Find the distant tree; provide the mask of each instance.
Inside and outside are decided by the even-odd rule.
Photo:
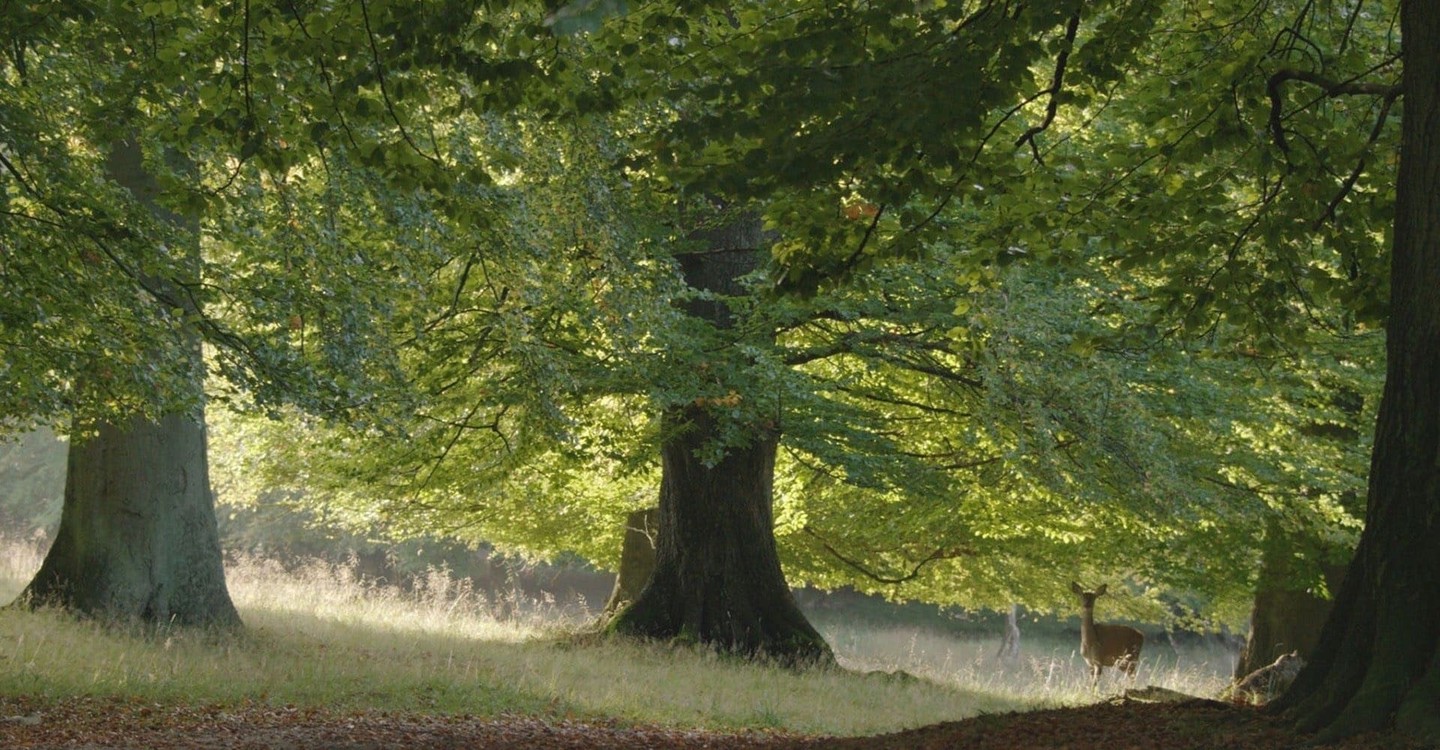
[[[1021,633],[1018,623],[1019,604],[1011,604],[1007,611],[1001,643],[996,654],[996,659],[1004,664],[1011,665],[1018,663],[1021,652]]]
[[[7,488],[0,496],[0,533],[25,538],[50,537],[58,523],[65,478],[66,444],[47,428],[40,428],[33,432],[11,437],[0,443],[0,487]]]
[[[607,618],[635,600],[648,582],[655,565],[655,544],[654,540],[659,507],[651,507],[633,511],[627,515],[620,558],[616,570],[616,582],[604,609],[604,614]]]

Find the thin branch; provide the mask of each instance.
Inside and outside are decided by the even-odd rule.
[[[1384,96],[1380,111],[1355,166],[1342,184],[1341,188],[1328,204],[1324,213],[1313,223],[1316,229],[1335,218],[1335,211],[1353,189],[1368,163],[1365,154],[1378,140],[1388,119],[1390,110],[1399,93],[1398,86],[1395,93]]]
[[[833,385],[832,389],[859,399],[892,406],[904,407],[929,414],[959,417],[969,417],[973,416],[971,411],[938,406],[903,397],[888,393],[883,393],[840,385]]]
[[[345,116],[344,108],[339,105],[339,97],[334,87],[334,83],[326,59],[322,56],[316,56],[315,62],[332,100],[336,103],[335,114],[345,135],[346,139],[354,149],[359,150],[359,145],[354,132]],[[291,14],[295,18],[296,24],[304,37],[311,42],[316,41],[315,37],[311,35],[295,2],[291,0],[288,4]],[[320,150],[323,159],[323,145]]]
[[[875,232],[879,222],[887,207],[883,204],[878,207],[859,244],[840,266],[841,274],[846,273],[856,265]]]
[[[366,0],[361,0],[360,6],[375,69],[376,75],[380,90],[388,112],[395,123],[404,141],[417,153],[437,166],[441,166],[440,159],[425,152],[415,142],[401,120],[390,96],[384,73],[384,68],[371,26]]]
[[[1283,109],[1282,86],[1289,81],[1300,81],[1319,87],[1327,99],[1351,95],[1379,96],[1391,101],[1400,95],[1402,90],[1399,84],[1386,84],[1352,81],[1336,81],[1314,72],[1296,69],[1281,69],[1272,74],[1267,81],[1267,92],[1271,103],[1269,125],[1273,140],[1279,149],[1288,156],[1289,148],[1282,122]]]
[[[25,177],[21,172],[11,161],[6,158],[3,149],[0,149],[0,165],[13,176],[25,192],[39,199],[41,195],[28,182]]]
[[[250,55],[251,17],[251,8],[249,0],[245,0],[243,10],[242,49],[242,80],[247,118],[252,124],[255,120],[251,82]]]
[[[417,492],[428,486],[435,474],[467,431],[476,427],[470,423],[482,406],[482,402],[477,400],[471,407],[458,424],[451,424],[453,431],[449,439],[415,488]],[[492,424],[498,429],[498,415]]]
[[[923,559],[915,563],[908,573],[897,576],[886,576],[873,571],[860,562],[846,556],[837,550],[811,527],[807,525],[801,530],[816,541],[821,547],[842,563],[864,576],[880,583],[889,584],[901,584],[917,578],[926,565],[941,560],[976,556],[975,552],[968,548],[938,548]]]
[[[1077,34],[1081,19],[1078,11],[1068,19],[1065,35],[1065,44],[1057,56],[1053,77],[1050,86],[1040,93],[1049,96],[1045,117],[1040,123],[1027,129],[1014,143],[1017,148],[1027,143],[1030,145],[1035,161],[1044,166],[1035,137],[1047,130],[1056,118],[1067,65]]]
[[[942,471],[959,471],[979,468],[1001,462],[1011,457],[1005,454],[994,454],[994,455],[962,461],[956,461],[946,464],[936,465],[932,468]],[[960,451],[924,454],[900,451],[901,455],[925,461],[931,461],[941,458],[955,457],[961,455]],[[1052,450],[1063,451],[1082,442],[1079,438],[1058,439],[1051,448],[1042,450]]]

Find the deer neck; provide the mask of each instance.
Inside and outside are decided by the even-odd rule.
[[[1094,612],[1093,607],[1082,608],[1081,627],[1082,652],[1088,652],[1092,646],[1098,641],[1094,619]]]

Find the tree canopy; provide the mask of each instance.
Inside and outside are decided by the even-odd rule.
[[[777,530],[802,578],[896,591],[885,581],[913,577],[902,595],[998,605],[1021,589],[1016,569],[1043,571],[1088,545],[1095,559],[1148,560],[1122,573],[1239,593],[1254,562],[1243,553],[1273,511],[1318,534],[1354,533],[1337,499],[1357,490],[1366,446],[1318,439],[1314,425],[1363,422],[1373,382],[1389,180],[1388,121],[1396,44],[1381,8],[1269,9],[1147,2],[873,3],[851,8],[570,5],[548,16],[540,6],[470,11],[460,6],[140,5],[128,14],[75,3],[59,14],[15,13],[5,79],[7,279],[7,329],[28,344],[5,347],[12,418],[43,420],[119,407],[154,409],[179,393],[173,358],[136,350],[174,315],[198,316],[220,374],[211,393],[268,408],[287,402],[371,431],[335,433],[337,468],[307,450],[286,468],[316,490],[341,477],[360,520],[384,515],[397,530],[452,530],[539,551],[573,548],[603,562],[617,555],[621,511],[651,501],[655,409],[704,398],[737,423],[768,414],[784,424]],[[778,240],[755,299],[736,303],[750,333],[743,374],[671,305],[684,294],[670,262],[701,194],[758,204]],[[206,259],[193,308],[152,288],[162,305],[133,306],[136,280],[182,275],[142,241],[168,233],[117,192],[92,189],[105,143],[135,132],[163,180],[166,206],[200,218]],[[1237,550],[1237,560],[1186,561],[1190,549]],[[873,512],[896,518],[887,528],[850,523]],[[1214,533],[1223,545],[1173,535],[1180,529]],[[74,381],[105,383],[84,404]],[[105,37],[105,57],[74,54]]]
[[[736,424],[772,418],[783,426],[777,530],[796,578],[972,604],[1000,604],[1024,591],[1037,603],[1062,604],[1065,582],[1037,583],[1059,564],[1127,560],[1126,569],[1094,571],[1243,597],[1268,518],[1319,536],[1350,536],[1368,444],[1334,439],[1322,426],[1364,424],[1373,411],[1383,283],[1377,281],[1393,165],[1384,158],[1386,97],[1349,107],[1346,65],[1384,80],[1396,63],[1383,14],[1295,7],[1292,14],[1155,3],[881,4],[857,8],[756,6],[745,9],[576,6],[550,20],[587,18],[594,31],[561,38],[512,116],[477,127],[513,170],[485,196],[496,216],[483,250],[445,269],[444,307],[406,354],[425,394],[405,440],[337,433],[330,448],[304,451],[313,436],[293,436],[286,470],[319,493],[328,477],[343,479],[333,499],[364,524],[383,516],[399,530],[447,529],[538,552],[570,548],[604,563],[618,554],[622,512],[653,501],[658,409],[703,399]],[[756,297],[730,301],[746,327],[743,368],[677,313],[673,256],[702,194],[757,204],[775,233],[774,266],[755,279]]]
[[[239,427],[270,456],[268,481],[292,484],[357,527],[380,523],[396,534],[441,532],[543,554],[569,549],[605,565],[617,559],[625,512],[653,503],[668,412],[699,408],[717,425],[700,457],[713,464],[763,431],[779,431],[773,524],[791,579],[971,606],[1063,606],[1074,574],[1131,581],[1134,612],[1160,616],[1160,595],[1201,595],[1212,609],[1235,612],[1253,585],[1261,538],[1272,529],[1351,543],[1371,446],[1362,427],[1375,421],[1395,196],[1401,58],[1394,3],[1225,0],[961,1],[637,5],[591,0],[564,5],[361,2],[62,4],[48,10],[6,6],[0,91],[0,273],[10,291],[0,302],[0,411],[14,428],[69,421],[72,430],[119,413],[162,413],[197,401],[189,332],[207,344],[210,398],[288,420]],[[695,251],[704,232],[752,214],[763,218],[769,258],[736,296],[687,287],[677,257]],[[116,144],[134,144],[170,222],[105,175]],[[725,310],[725,330],[685,313],[699,303]]]

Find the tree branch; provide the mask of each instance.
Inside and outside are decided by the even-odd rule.
[[[418,154],[438,167],[442,166],[440,159],[424,151],[412,138],[401,119],[391,98],[384,73],[384,68],[372,28],[368,10],[368,3],[363,0],[360,3],[361,14],[375,67],[375,71],[381,94],[388,112],[395,123],[404,141]]]
[[[1052,80],[1050,86],[1040,93],[1049,96],[1045,117],[1040,123],[1027,129],[1015,142],[1017,148],[1028,143],[1031,148],[1035,161],[1043,166],[1043,162],[1035,137],[1047,130],[1058,114],[1059,96],[1062,90],[1067,65],[1077,34],[1081,19],[1078,11],[1068,19],[1065,34],[1065,45],[1058,54]]]
[[[1402,90],[1399,84],[1392,85],[1352,81],[1336,81],[1310,71],[1295,69],[1280,69],[1271,75],[1267,82],[1267,91],[1271,104],[1269,119],[1269,127],[1277,147],[1288,156],[1289,148],[1282,123],[1283,105],[1281,89],[1284,84],[1290,81],[1300,81],[1319,87],[1327,98],[1351,95],[1380,96],[1391,102],[1400,95]]]
[[[925,566],[936,561],[961,557],[972,557],[977,554],[969,548],[938,548],[922,560],[916,562],[908,573],[897,576],[888,576],[876,573],[861,563],[842,554],[812,528],[807,525],[801,530],[820,544],[822,548],[842,563],[864,576],[880,583],[891,584],[900,584],[917,578]]]
[[[1335,211],[1352,190],[1368,164],[1365,154],[1378,140],[1388,119],[1390,110],[1399,94],[1399,89],[1397,86],[1394,91],[1385,95],[1378,115],[1361,153],[1362,154],[1336,194],[1329,202],[1324,213],[1316,221],[1314,225],[1316,229],[1335,218]]]

